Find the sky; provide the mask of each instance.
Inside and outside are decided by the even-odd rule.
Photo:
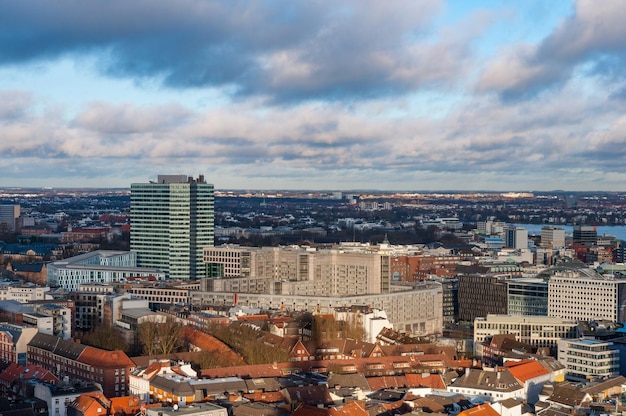
[[[0,0],[0,187],[130,187],[130,183],[154,181],[158,174],[202,175],[218,189],[412,190],[575,191],[626,191],[626,4],[621,0],[536,1],[457,0],[339,0],[335,1],[223,0]]]

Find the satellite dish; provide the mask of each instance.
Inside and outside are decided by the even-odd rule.
[[[175,411],[178,410],[179,407],[178,404],[174,404],[173,406],[173,410]]]

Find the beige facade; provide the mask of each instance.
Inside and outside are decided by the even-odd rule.
[[[204,261],[212,268],[221,270],[221,275],[205,286],[205,290],[218,291],[281,294],[309,296],[344,296],[388,293],[391,273],[389,255],[375,252],[347,252],[338,249],[318,251],[304,248],[256,248],[233,246],[204,248]]]

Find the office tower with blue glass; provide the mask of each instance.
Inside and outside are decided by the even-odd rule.
[[[214,186],[206,182],[201,174],[197,179],[183,175],[158,175],[157,181],[131,184],[131,250],[136,251],[138,266],[162,269],[170,279],[198,279],[205,276],[205,266],[203,260],[203,248],[213,246],[214,236]]]

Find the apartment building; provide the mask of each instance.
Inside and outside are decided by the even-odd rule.
[[[55,374],[61,379],[65,376],[88,382],[97,382],[103,387],[103,393],[108,397],[126,396],[128,388],[128,376],[134,369],[134,364],[122,350],[107,351],[61,339],[55,336],[37,333],[28,344],[27,353],[28,362],[41,367]]]

